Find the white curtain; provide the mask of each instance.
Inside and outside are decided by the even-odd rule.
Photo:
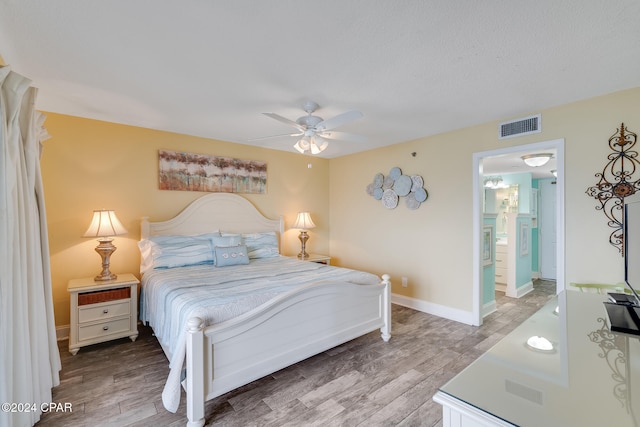
[[[31,82],[7,67],[0,68],[0,403],[32,404],[28,411],[7,412],[4,406],[0,412],[0,426],[32,426],[41,418],[41,405],[52,401],[51,388],[59,384],[60,357],[56,341],[43,188],[40,169],[41,141],[48,137],[43,128],[44,116],[35,110],[36,89],[30,86]]]

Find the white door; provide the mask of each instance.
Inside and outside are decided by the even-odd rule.
[[[538,215],[540,275],[542,279],[556,280],[557,272],[556,260],[557,242],[556,217],[556,187],[555,180],[547,179],[539,181],[539,198]]]

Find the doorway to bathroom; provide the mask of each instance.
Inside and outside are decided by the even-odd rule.
[[[473,287],[473,323],[481,326],[483,317],[491,311],[491,305],[485,301],[491,297],[483,298],[483,293],[490,295],[495,286],[491,287],[487,274],[487,257],[485,213],[485,186],[486,178],[505,178],[506,174],[517,172],[514,166],[503,171],[504,176],[497,173],[501,169],[494,169],[495,165],[507,160],[516,158],[522,164],[521,156],[525,153],[552,153],[557,166],[554,172],[555,176],[545,179],[543,188],[528,188],[531,193],[536,194],[535,198],[527,199],[520,208],[523,217],[536,227],[535,239],[539,238],[538,226],[546,227],[545,237],[555,235],[552,239],[536,242],[536,247],[544,247],[544,260],[540,259],[541,250],[536,251],[534,261],[538,263],[537,273],[540,277],[551,274],[555,276],[557,292],[564,290],[564,139],[559,139],[543,142],[507,147],[501,149],[474,153],[473,158],[473,269],[474,282]],[[538,191],[543,191],[546,199],[546,209],[553,205],[551,215],[548,211],[537,213]],[[494,253],[493,259],[495,263],[495,242],[491,242]],[[526,288],[519,288],[518,292],[527,292]],[[536,218],[534,222],[528,218]],[[551,189],[546,186],[553,185]]]

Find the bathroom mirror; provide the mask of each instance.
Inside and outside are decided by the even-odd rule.
[[[485,189],[485,213],[497,213],[496,236],[506,235],[507,229],[508,213],[518,212],[519,206],[519,187],[517,184],[513,184],[505,187],[506,188]]]

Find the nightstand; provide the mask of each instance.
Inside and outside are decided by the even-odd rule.
[[[71,319],[69,343],[69,351],[75,356],[81,347],[128,336],[134,342],[138,335],[137,324],[137,287],[140,281],[132,274],[127,273],[118,275],[116,279],[107,281],[96,281],[92,278],[73,279],[68,282],[68,290],[70,294],[71,312]]]
[[[330,263],[331,257],[329,256],[311,253],[308,257],[304,258],[305,259],[297,258],[306,261],[314,262],[322,264],[330,265]]]

